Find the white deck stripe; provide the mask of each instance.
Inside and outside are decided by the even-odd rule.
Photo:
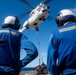
[[[61,32],[59,33],[64,32],[76,29],[76,26],[70,26],[72,27],[63,28],[58,31]]]

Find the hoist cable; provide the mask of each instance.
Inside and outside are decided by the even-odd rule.
[[[40,60],[41,56],[40,44],[38,32],[37,30],[36,32],[38,42],[38,46],[39,58],[39,65],[41,65],[41,58]]]

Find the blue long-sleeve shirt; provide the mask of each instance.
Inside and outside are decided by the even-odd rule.
[[[23,67],[25,66],[33,60],[38,56],[38,52],[36,47],[33,43],[29,41],[27,37],[21,33],[15,30],[9,28],[5,28],[2,30],[0,30],[0,71],[4,71],[7,72],[13,70],[17,71],[18,70],[19,70]],[[25,53],[24,54],[24,55],[27,54],[21,61],[20,58],[20,50],[23,49],[27,52]]]
[[[48,51],[47,62],[48,69],[51,75],[60,75],[61,72],[63,75],[74,73],[76,73],[76,23],[72,23],[73,22],[66,24],[66,25],[59,28],[52,33],[49,41]]]

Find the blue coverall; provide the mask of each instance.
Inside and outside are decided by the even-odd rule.
[[[65,75],[70,74],[71,75],[72,73],[76,73],[76,23],[75,22],[71,22],[67,24],[58,28],[54,31],[53,32],[51,35],[49,42],[47,58],[47,63],[48,69],[51,75]]]
[[[30,42],[26,36],[16,30],[14,30],[10,28],[5,28],[2,30],[0,30],[0,72],[11,72],[12,74],[10,75],[19,75],[20,69],[25,66],[30,62],[36,58],[38,54],[38,52],[36,46],[31,42]],[[26,53],[23,54],[27,56],[24,57],[24,59],[20,60],[20,51],[21,49],[25,49]]]

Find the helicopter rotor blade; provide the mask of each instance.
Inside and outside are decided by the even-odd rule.
[[[19,19],[23,18],[24,17],[32,11],[27,11],[29,12],[26,12],[22,14],[17,16]]]
[[[25,0],[19,0],[26,4],[33,9],[35,8],[30,4],[30,3]]]
[[[45,0],[41,3],[46,4],[52,1],[53,0]]]

